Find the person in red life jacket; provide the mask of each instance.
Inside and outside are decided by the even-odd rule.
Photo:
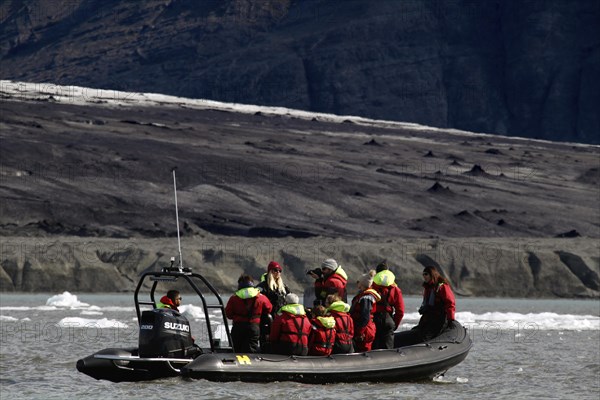
[[[327,356],[331,354],[335,343],[336,331],[335,327],[336,323],[335,319],[331,316],[328,317],[325,306],[316,306],[313,310],[314,317],[310,320],[313,326],[309,336],[308,355],[317,356]]]
[[[276,354],[293,355],[304,356],[308,354],[308,340],[312,327],[310,322],[302,305],[298,304],[299,300],[296,294],[291,293],[286,296],[286,304],[278,312],[272,323],[270,334],[271,349]]]
[[[438,335],[445,326],[451,328],[454,326],[455,314],[455,297],[447,279],[440,275],[436,268],[431,265],[423,269],[423,300],[419,312],[422,315],[418,325],[419,329],[422,334],[423,340],[428,340]]]
[[[432,266],[424,267],[423,274],[423,298],[421,306],[419,310],[421,317],[417,326],[410,330],[403,332],[395,338],[395,347],[410,345],[423,342],[430,340],[439,335],[444,328],[454,328],[455,310],[455,297],[446,278],[440,275],[436,268]]]
[[[166,295],[162,297],[156,306],[157,309],[172,310],[179,314],[179,310],[178,308],[181,304],[182,298],[179,291],[175,290],[169,290]],[[194,336],[190,336],[193,346],[193,347],[187,350],[188,354],[200,354],[203,352],[198,345],[194,344],[195,340]]]
[[[158,309],[172,309],[179,312],[178,308],[181,304],[182,298],[179,291],[175,290],[169,290],[166,295],[161,298],[156,307]]]
[[[254,353],[259,351],[260,324],[261,316],[271,312],[272,307],[267,297],[261,294],[259,289],[254,287],[253,277],[243,273],[238,280],[238,290],[230,297],[225,308],[225,313],[227,318],[233,321],[231,332],[235,352]]]
[[[376,330],[373,318],[375,311],[375,305],[381,298],[377,291],[371,288],[375,271],[372,270],[368,273],[363,275],[357,282],[359,293],[353,298],[350,313],[354,322],[355,333],[354,334],[354,346],[356,352],[363,352],[371,350],[373,341],[375,337]]]
[[[395,276],[388,268],[387,262],[384,261],[376,267],[376,274],[373,279],[373,283],[372,288],[376,290],[382,298],[377,304],[374,317],[374,321],[376,328],[376,335],[373,344],[373,349],[392,349],[394,345],[394,331],[398,329],[404,315],[404,302],[401,289],[395,284]]]
[[[354,323],[349,313],[350,307],[347,303],[343,302],[337,294],[327,295],[325,303],[328,313],[334,318],[336,333],[332,354],[345,354],[354,352],[353,340],[354,334]]]
[[[316,295],[315,305],[324,305],[327,295],[337,293],[345,302],[347,298],[346,286],[347,284],[347,275],[341,266],[333,259],[326,259],[321,265],[321,269],[316,269],[308,272],[309,275],[315,279],[315,297]]]

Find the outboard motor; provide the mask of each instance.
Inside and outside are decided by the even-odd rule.
[[[144,358],[157,357],[168,357],[175,358],[188,357],[196,355],[198,348],[194,345],[194,341],[191,334],[189,321],[177,311],[169,309],[154,309],[142,312],[141,317],[139,340],[139,356]]]

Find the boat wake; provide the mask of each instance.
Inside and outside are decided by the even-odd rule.
[[[469,379],[468,378],[460,377],[450,378],[443,375],[441,375],[434,378],[433,377],[433,382],[443,384],[461,384],[468,383]]]

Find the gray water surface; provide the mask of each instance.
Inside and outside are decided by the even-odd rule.
[[[414,383],[378,384],[368,383],[313,385],[286,382],[263,384],[236,382],[228,384],[172,378],[142,383],[115,383],[99,381],[77,372],[75,365],[77,360],[106,347],[137,346],[137,324],[131,294],[78,294],[77,299],[92,306],[74,309],[45,307],[46,301],[52,294],[1,294],[0,299],[0,399],[108,399],[117,398],[156,399],[229,399],[233,398],[256,399],[360,399],[493,398],[599,399],[600,392],[600,301],[575,300],[474,299],[457,299],[457,314],[472,319],[470,331],[474,346],[465,361],[449,371],[440,380]],[[407,317],[403,323],[404,330],[416,322],[419,298],[409,296],[406,300]],[[81,318],[79,327],[61,326],[65,318]],[[109,324],[115,321],[127,326],[100,328],[102,318]],[[561,320],[568,320],[572,328],[562,325],[558,330],[551,327]],[[203,320],[194,320],[193,330],[202,331]],[[529,325],[512,319],[523,317],[535,322]],[[88,320],[97,321],[86,326],[83,322]]]

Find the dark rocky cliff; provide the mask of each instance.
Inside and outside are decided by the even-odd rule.
[[[1,78],[145,92],[154,92],[252,104],[277,105],[309,110],[427,124],[433,126],[554,140],[600,143],[600,31],[600,1],[530,0],[479,1],[467,0],[396,1],[264,0],[150,0],[142,2],[111,0],[99,2],[75,0],[51,2],[4,1],[0,6]]]

